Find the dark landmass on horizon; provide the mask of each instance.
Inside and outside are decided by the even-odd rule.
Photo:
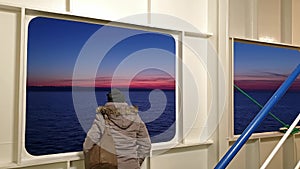
[[[276,91],[281,85],[284,81],[285,80],[280,81],[282,80],[234,80],[234,84],[241,88],[242,90],[249,91]],[[296,80],[290,87],[288,90],[291,91],[300,91],[300,81],[298,80]]]
[[[94,91],[92,90],[99,91],[107,91],[111,90],[111,88],[103,87],[81,87],[63,86],[28,86],[26,87],[27,91],[54,91],[52,92],[59,91],[72,91],[73,89],[77,91]],[[129,88],[130,91],[145,91],[158,89],[156,88]],[[165,91],[173,91],[176,89],[167,89],[161,88],[163,89],[158,88],[159,89]],[[127,88],[117,87],[113,87],[121,90],[125,90]]]

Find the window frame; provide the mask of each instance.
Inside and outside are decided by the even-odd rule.
[[[177,145],[181,142],[182,138],[182,125],[182,114],[181,116],[182,108],[182,91],[180,91],[180,86],[182,83],[182,68],[180,60],[182,60],[182,53],[180,45],[181,45],[180,41],[182,40],[182,32],[178,31],[135,25],[127,23],[112,22],[104,20],[83,17],[66,14],[60,14],[31,10],[27,10],[25,13],[24,34],[24,40],[20,43],[24,43],[22,47],[24,51],[21,57],[24,58],[20,60],[20,88],[22,88],[19,93],[20,99],[20,107],[19,111],[20,115],[19,124],[19,135],[21,135],[18,140],[18,158],[21,163],[25,163],[40,164],[52,162],[63,162],[67,159],[71,161],[83,159],[83,155],[82,151],[78,152],[68,152],[55,154],[41,155],[37,156],[29,154],[25,147],[26,113],[26,99],[27,63],[28,32],[28,28],[31,20],[37,17],[41,17],[81,22],[85,23],[98,24],[103,24],[101,25],[109,24],[110,26],[114,26],[122,28],[134,29],[139,30],[167,34],[173,37],[175,41],[175,53],[176,57],[175,62],[175,76],[176,80],[175,91],[175,100],[176,104],[175,117],[176,118],[175,135],[170,141],[166,142],[156,143],[152,143],[152,151],[159,151],[163,149],[167,149],[173,147]]]
[[[239,137],[242,134],[234,134],[234,86],[233,88],[234,82],[234,46],[235,42],[240,42],[244,43],[261,45],[275,47],[291,49],[300,51],[300,46],[282,43],[272,42],[267,42],[258,40],[243,38],[238,38],[230,37],[229,39],[230,49],[229,47],[230,61],[230,75],[229,80],[230,84],[230,94],[231,98],[229,99],[229,103],[230,111],[229,120],[228,120],[230,125],[229,128],[229,141],[236,141]],[[249,139],[269,138],[276,137],[280,137],[284,135],[285,134],[278,131],[267,131],[269,132],[253,133]],[[296,135],[300,135],[300,133],[296,133]]]

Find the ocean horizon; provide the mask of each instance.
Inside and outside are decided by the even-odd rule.
[[[78,119],[78,116],[75,111],[72,96],[72,90],[69,90],[70,88],[61,89],[60,91],[55,91],[46,87],[27,87],[26,112],[25,148],[31,155],[43,155],[60,153],[82,151],[82,144],[86,135],[82,125],[91,126],[95,116],[95,111],[98,106],[105,104],[106,100],[106,95],[109,89],[101,91],[95,91],[97,101],[98,105],[90,105],[90,103],[83,101],[79,106],[87,114],[83,116],[84,119]],[[167,98],[167,102],[166,105],[159,105],[164,103],[159,97],[152,101],[152,103],[149,102],[149,95],[152,91],[156,92],[155,90],[147,89],[129,89],[129,95],[131,104],[139,107],[139,113],[143,121],[144,120],[150,135],[152,143],[161,142],[166,142],[172,139],[175,135],[176,130],[175,125],[176,121],[175,116],[176,107],[175,98],[175,90],[162,90]],[[156,108],[148,112],[152,104],[160,107],[164,106],[163,112],[159,112]],[[82,90],[82,96],[89,91]],[[83,120],[85,124],[81,124]],[[156,115],[155,119],[152,118]]]
[[[28,152],[33,155],[41,155],[71,152],[82,151],[82,144],[86,134],[79,121],[73,105],[72,94],[72,88],[60,88],[60,91],[53,91],[58,87],[27,87],[26,114],[25,146]],[[176,129],[175,126],[176,119],[175,118],[176,105],[175,100],[175,90],[163,89],[164,94],[166,95],[167,101],[164,111],[157,119],[146,123],[147,128],[151,137],[151,142],[165,142],[170,140],[174,137]],[[234,134],[241,134],[246,127],[260,110],[260,108],[252,102],[245,96],[238,91],[234,91]],[[300,100],[300,91],[288,91],[273,108],[271,112],[287,124],[291,124],[300,111],[300,105],[297,100]],[[139,107],[141,113],[150,109],[151,105],[149,101],[149,95],[152,89],[129,89],[130,103]],[[256,131],[256,133],[272,131],[279,131],[279,128],[284,126],[268,115],[263,121]],[[249,95],[257,100],[260,104],[264,105],[275,91],[263,90],[251,90],[246,91]],[[94,119],[96,107],[85,103],[81,105],[87,113],[86,120],[87,125],[91,125]],[[102,89],[98,88],[95,92],[98,105],[103,105],[106,101],[106,94],[111,88]],[[139,114],[143,120],[151,119],[151,116],[157,112],[151,112]],[[162,101],[156,99],[154,104],[162,103]],[[82,90],[83,93],[88,91]]]

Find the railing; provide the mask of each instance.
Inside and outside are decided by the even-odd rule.
[[[286,92],[291,85],[293,83],[300,73],[300,63],[296,68],[282,84],[273,95],[260,111],[251,122],[243,132],[236,142],[234,143],[223,157],[216,166],[215,169],[223,169],[227,167],[227,166],[232,160],[249,138],[252,134],[257,128],[268,114],[271,109],[280,99]]]
[[[287,131],[275,147],[268,157],[260,168],[261,169],[265,169],[269,163],[275,155],[280,148],[291,133],[298,123],[300,119],[300,115],[299,113],[297,117]]]

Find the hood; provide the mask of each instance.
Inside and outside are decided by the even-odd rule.
[[[117,126],[122,129],[126,129],[129,127],[136,121],[138,109],[136,108],[138,107],[130,106],[126,103],[121,103],[111,102],[107,102],[104,107],[109,109],[109,111],[101,111],[102,114],[106,114],[111,121]]]

